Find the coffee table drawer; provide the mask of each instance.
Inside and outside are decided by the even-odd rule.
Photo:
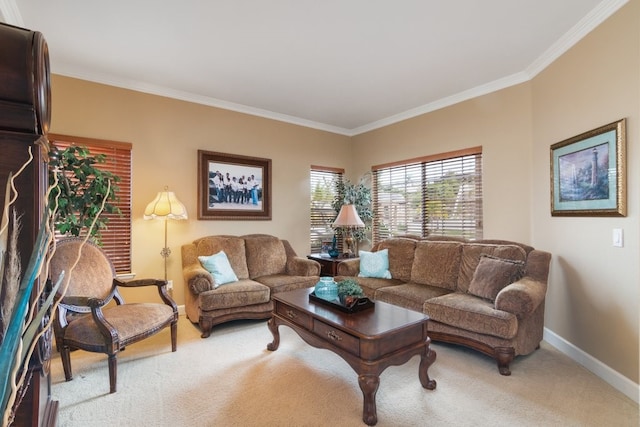
[[[358,357],[360,353],[360,339],[322,322],[317,319],[313,319],[313,332],[326,341],[330,343],[346,350]]]
[[[280,301],[275,301],[276,305],[276,313],[288,320],[301,326],[306,329],[311,330],[312,324],[312,319],[310,315],[304,312],[293,307],[288,306],[279,302]]]

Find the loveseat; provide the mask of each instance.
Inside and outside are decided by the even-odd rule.
[[[271,296],[275,293],[314,286],[319,280],[320,266],[318,262],[297,256],[288,241],[267,234],[253,234],[242,236],[218,235],[204,237],[182,246],[182,264],[185,287],[185,306],[186,314],[190,321],[199,324],[203,338],[208,338],[214,325],[236,319],[265,319],[270,317],[273,306]]]
[[[371,251],[361,252],[361,258],[345,260],[338,265],[338,281],[348,277],[355,279],[368,297],[425,313],[430,317],[429,335],[432,340],[464,345],[495,358],[501,375],[510,375],[510,364],[515,356],[528,354],[538,348],[543,336],[545,296],[551,255],[523,244],[508,241],[494,240],[468,241],[461,239],[425,238],[391,238],[374,245]],[[385,257],[388,268],[384,269]]]

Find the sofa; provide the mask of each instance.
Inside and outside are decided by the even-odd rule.
[[[467,346],[494,358],[502,375],[510,375],[510,364],[516,356],[529,354],[538,348],[543,336],[545,298],[551,254],[520,243],[498,240],[481,240],[473,241],[436,237],[432,238],[391,238],[380,242],[372,247],[371,251],[361,252],[360,258],[345,260],[338,265],[338,281],[348,277],[356,280],[368,297],[424,313],[429,316],[429,335],[432,340]],[[388,262],[386,272],[383,264],[386,257]],[[382,271],[371,271],[372,264],[376,268]]]
[[[218,235],[204,237],[182,246],[182,265],[185,287],[185,309],[188,320],[199,325],[203,338],[208,337],[215,325],[235,319],[265,319],[270,318],[273,306],[271,296],[279,292],[312,287],[319,281],[320,266],[318,262],[297,256],[289,242],[268,234],[251,234],[242,236]]]

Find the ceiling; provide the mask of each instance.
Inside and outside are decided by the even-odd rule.
[[[228,109],[351,136],[531,79],[550,63],[628,1],[624,0],[193,0],[169,1],[145,0],[0,0],[0,19],[8,23],[42,32],[49,46],[52,73]]]

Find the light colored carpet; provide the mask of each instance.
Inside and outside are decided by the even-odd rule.
[[[265,347],[273,338],[264,321],[240,321],[217,326],[209,339],[201,339],[199,330],[185,318],[180,317],[177,353],[170,352],[169,330],[165,330],[154,337],[129,347],[118,356],[118,392],[109,395],[106,356],[79,351],[72,353],[73,380],[65,383],[60,360],[56,353],[52,362],[53,398],[59,401],[59,427],[83,426],[362,426],[362,396],[355,372],[341,359],[331,352],[309,346],[288,327],[280,326],[281,342],[278,351],[270,352]],[[377,400],[378,426],[639,426],[639,408],[634,402],[544,342],[541,348],[529,356],[515,359],[510,377],[500,376],[493,360],[481,354],[456,346],[433,344],[438,357],[429,370],[430,377],[437,380],[437,388],[433,391],[422,389],[418,377],[419,355],[404,365],[388,367],[382,374]]]

